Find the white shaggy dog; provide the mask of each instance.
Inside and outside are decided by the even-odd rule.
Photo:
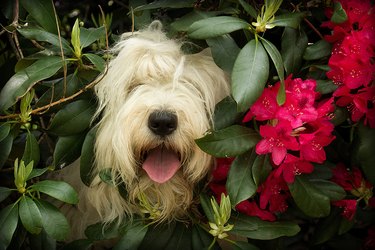
[[[217,67],[209,53],[185,54],[181,51],[181,42],[169,39],[162,31],[161,22],[155,21],[147,29],[131,34],[125,34],[112,50],[117,55],[109,64],[108,70],[95,89],[99,102],[97,116],[101,117],[98,126],[95,148],[94,178],[90,187],[74,185],[79,189],[80,202],[78,207],[82,214],[77,221],[77,214],[71,215],[74,231],[83,229],[78,224],[86,225],[100,221],[109,222],[139,213],[156,222],[167,222],[173,220],[186,219],[195,200],[193,194],[195,185],[208,174],[213,165],[212,157],[199,149],[194,140],[203,136],[212,126],[212,116],[215,104],[229,94],[228,81],[223,71]],[[99,178],[98,173],[105,168],[111,168],[112,178],[117,185],[109,185]],[[122,186],[126,191],[126,195],[121,195],[117,186]]]

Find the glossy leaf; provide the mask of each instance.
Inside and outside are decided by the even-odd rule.
[[[75,190],[67,183],[63,181],[47,180],[43,180],[32,185],[33,190],[44,193],[54,198],[69,204],[77,204],[78,202],[78,196]]]
[[[20,219],[23,225],[27,231],[33,234],[39,234],[41,231],[43,227],[42,222],[42,217],[40,212],[37,206],[33,200],[30,197],[26,196],[22,196],[20,200],[19,209],[19,213]]]
[[[195,9],[192,11],[171,23],[171,28],[177,31],[180,31],[187,32],[189,28],[194,22],[211,17],[215,16],[221,13],[220,11],[209,11],[211,12],[200,11]]]
[[[96,127],[93,127],[87,134],[83,143],[82,148],[80,162],[80,175],[82,182],[89,186],[93,178],[91,173],[93,168],[94,160],[94,147],[96,135]]]
[[[226,188],[231,201],[232,207],[234,207],[242,201],[246,200],[251,197],[256,193],[257,187],[254,182],[252,175],[252,168],[257,155],[254,150],[252,150],[241,155],[236,158],[231,165],[228,176],[226,184]]]
[[[375,156],[374,152],[375,144],[375,130],[365,126],[361,123],[358,128],[357,133],[356,139],[354,143],[355,147],[354,152],[355,160],[362,169],[365,175],[367,180],[369,180],[375,186],[375,173],[374,168]]]
[[[33,165],[36,166],[38,165],[40,158],[40,151],[38,142],[33,133],[29,132],[28,131],[26,138],[26,142],[25,149],[23,154],[22,159],[25,163],[25,165],[29,164],[32,160],[33,161]]]
[[[255,159],[253,163],[252,170],[252,175],[254,182],[256,186],[257,187],[266,180],[267,177],[271,171],[272,170],[272,166],[269,160],[269,156],[267,155],[258,155]]]
[[[27,180],[29,180],[33,178],[38,177],[42,175],[50,169],[47,167],[45,168],[40,169],[36,168],[33,168]]]
[[[72,54],[72,48],[71,48],[69,43],[65,38],[61,37],[59,38],[58,35],[49,32],[37,26],[22,26],[18,28],[18,32],[26,38],[38,41],[47,42],[59,48],[62,47],[65,54],[68,55]],[[61,38],[61,46],[60,44],[60,40]]]
[[[136,222],[126,227],[125,231],[122,235],[117,243],[113,249],[114,250],[120,250],[124,249],[133,250],[137,250],[142,242],[148,230],[148,227],[141,222]]]
[[[88,226],[85,230],[85,236],[89,239],[94,241],[101,240],[111,239],[114,238],[119,237],[119,229],[124,225],[119,225],[115,222],[113,223],[108,223],[102,224],[104,223],[98,223]]]
[[[286,71],[286,75],[293,73],[297,73],[301,66],[302,62],[302,58],[308,42],[307,37],[304,31],[286,27],[283,33],[281,40],[281,53],[284,63],[284,67]]]
[[[62,109],[58,111],[53,119],[49,128],[49,131],[60,136],[67,136],[79,133],[83,131],[88,128],[92,118],[95,112],[95,105],[87,100],[78,100],[67,105]]]
[[[237,30],[249,28],[250,24],[240,18],[228,16],[220,16],[218,17],[212,17],[194,22],[190,27],[188,31],[189,37],[195,39],[203,39],[215,37],[227,34]]]
[[[330,56],[332,52],[332,45],[326,41],[324,40],[319,40],[319,41],[313,44],[308,46],[305,51],[303,55],[303,59],[306,60],[315,60],[320,59],[324,57]]]
[[[257,11],[254,8],[254,7],[247,3],[247,2],[243,0],[239,0],[239,2],[244,9],[252,18],[256,19],[258,15]]]
[[[213,236],[203,229],[202,228],[200,225],[193,225],[192,228],[192,249],[195,250],[208,249],[213,240]],[[212,247],[213,250],[218,248],[218,245],[216,244]]]
[[[322,94],[329,94],[335,91],[338,87],[338,86],[334,84],[331,80],[317,80],[316,82],[317,84],[316,91]]]
[[[193,7],[195,0],[182,0],[178,1],[172,0],[157,0],[148,4],[137,7],[132,11],[136,12],[155,9],[164,8],[184,8]]]
[[[62,168],[72,163],[79,158],[85,136],[85,134],[77,134],[75,135],[63,137],[59,137],[59,138],[56,144],[55,149],[53,156],[54,162],[53,160],[53,165],[57,168]]]
[[[11,194],[12,190],[6,187],[0,187],[0,202],[2,202],[4,200]]]
[[[321,220],[319,222],[317,225],[311,238],[311,242],[314,246],[315,245],[321,244],[329,240],[335,236],[336,235],[342,219],[340,215],[336,212],[332,212],[328,217]]]
[[[237,112],[237,105],[235,101],[229,96],[228,96],[218,103],[215,108],[214,117],[214,129],[216,130],[220,130],[230,126],[231,125],[241,118],[242,114]]]
[[[345,10],[343,8],[340,2],[334,2],[333,15],[332,13],[331,20],[332,22],[337,24],[344,23],[346,20],[347,22],[348,17]]]
[[[63,64],[61,57],[50,56],[38,60],[27,68],[18,72],[10,78],[6,84],[2,89],[0,93],[0,110],[5,110],[12,106],[17,100],[21,97],[37,82],[53,76],[58,70],[62,68]]]
[[[95,69],[99,71],[99,72],[103,72],[105,68],[106,62],[103,58],[97,55],[89,53],[85,54],[82,55],[87,58],[95,67]]]
[[[52,2],[48,0],[21,0],[20,2],[22,5],[33,18],[34,19],[46,30],[51,33],[57,34],[57,28],[56,19],[54,15],[54,12],[53,7],[54,9],[53,2]]]
[[[291,184],[289,184],[289,189],[294,200],[296,204],[305,214],[314,218],[318,218],[328,216],[330,212],[330,199],[325,195],[312,183],[307,179],[302,176],[296,176],[295,181]]]
[[[212,208],[210,198],[207,194],[203,193],[201,193],[200,196],[200,203],[205,214],[208,220],[208,221],[213,222],[215,221],[214,216],[214,212]]]
[[[271,22],[272,25],[286,27],[290,27],[296,29],[298,28],[302,20],[306,15],[306,13],[302,12],[295,12],[293,13],[289,13],[276,16],[275,17],[274,21]]]
[[[10,131],[10,124],[6,123],[4,123],[0,125],[0,142],[7,137]]]
[[[234,224],[234,228],[230,231],[234,234],[252,239],[267,240],[275,239],[284,236],[294,236],[300,231],[300,227],[296,224],[292,222],[287,221],[283,222],[282,221],[276,222],[272,222],[264,221],[256,217],[252,217],[240,214],[234,217],[230,221],[231,224]]]
[[[10,134],[1,141],[0,142],[0,169],[2,168],[8,157],[11,151],[13,143],[13,136],[14,135]]]
[[[101,38],[101,37],[105,37],[105,27],[103,26],[96,28],[89,28],[87,29],[83,27],[80,27],[80,45],[83,49],[84,48],[90,45]]]
[[[217,36],[219,37],[210,38],[206,40],[207,44],[209,45],[211,49],[212,55],[216,64],[225,71],[229,73],[231,73],[234,63],[240,50],[236,43],[230,35],[226,34],[227,35]]]
[[[65,240],[68,235],[70,231],[70,227],[68,222],[64,215],[60,212],[61,211],[48,202],[42,200],[38,200],[35,202],[41,214],[42,222],[43,227],[47,234],[53,238],[60,241]]]
[[[214,156],[219,157],[229,157],[238,155],[243,153],[247,151],[256,145],[260,138],[258,134],[252,129],[237,125],[234,125],[218,131],[214,131],[208,134],[202,138],[196,140],[197,145],[204,151]]]
[[[257,248],[256,246],[244,241],[237,241],[233,243],[233,249],[236,250],[259,250],[258,246]]]
[[[232,94],[238,105],[237,107],[239,111],[246,111],[258,98],[261,94],[268,79],[269,71],[269,63],[267,54],[260,42],[253,39],[244,46],[240,52],[235,62],[232,73]]]
[[[346,195],[346,193],[344,189],[340,186],[333,182],[325,180],[319,179],[311,179],[310,182],[319,190],[320,190],[324,191],[324,195],[326,195],[331,201],[335,201],[344,199]]]
[[[13,203],[15,204],[11,204],[4,208],[0,211],[0,248],[2,249],[6,249],[9,245],[12,239],[14,233],[17,227],[18,221],[18,212],[19,208],[18,203]]]
[[[281,85],[278,92],[277,97],[277,101],[279,105],[283,105],[285,103],[286,95],[285,91],[284,74],[284,70],[283,61],[280,53],[278,49],[269,41],[261,37],[261,41],[268,54],[273,62],[279,78]]]

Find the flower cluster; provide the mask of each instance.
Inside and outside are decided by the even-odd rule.
[[[340,2],[347,15],[347,20],[342,23],[335,23],[331,21],[325,22],[322,26],[332,29],[332,34],[325,37],[328,42],[333,43],[332,53],[328,64],[331,70],[327,73],[327,77],[333,81],[339,88],[332,94],[338,99],[334,102],[341,107],[347,107],[351,114],[351,121],[357,122],[364,118],[364,124],[375,129],[375,87],[374,83],[375,77],[375,66],[374,62],[375,52],[375,45],[373,42],[375,39],[375,14],[370,1],[342,0]],[[329,8],[326,12],[327,17],[331,17],[333,12]]]
[[[333,205],[343,208],[342,216],[349,220],[353,220],[357,209],[357,205],[359,201],[363,199],[366,205],[373,206],[374,199],[372,196],[372,192],[373,186],[367,181],[363,177],[361,172],[359,168],[352,168],[352,171],[347,170],[344,164],[340,163],[332,170],[333,174],[332,181],[336,183],[342,187],[346,191],[350,193],[353,197],[353,199],[346,199],[338,201],[333,202]]]

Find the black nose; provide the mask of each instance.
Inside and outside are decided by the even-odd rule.
[[[165,136],[170,134],[177,129],[177,118],[176,114],[173,113],[168,111],[156,111],[152,113],[151,113],[148,120],[148,126],[151,131],[156,135]]]

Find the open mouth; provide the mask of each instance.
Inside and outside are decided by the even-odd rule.
[[[178,170],[181,165],[179,154],[172,150],[162,145],[148,151],[145,155],[142,167],[148,175],[150,179],[158,183],[164,183],[171,179]]]

